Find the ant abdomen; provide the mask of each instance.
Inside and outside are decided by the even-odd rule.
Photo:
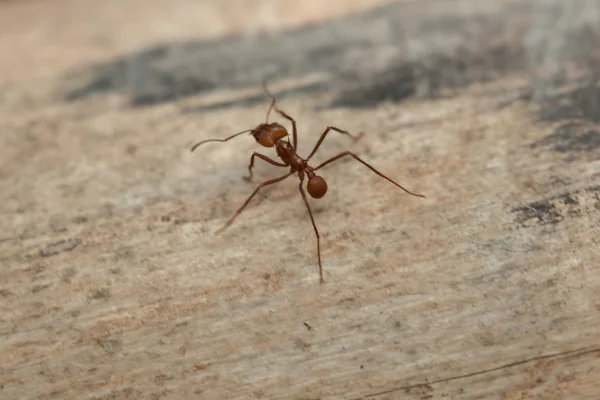
[[[288,135],[286,128],[281,125],[277,123],[273,123],[269,124],[261,124],[254,130],[251,133],[259,144],[265,147],[273,147],[277,141]]]
[[[311,196],[311,197],[316,198],[322,198],[326,193],[328,188],[325,180],[321,176],[315,175],[309,179],[307,185],[307,190]]]

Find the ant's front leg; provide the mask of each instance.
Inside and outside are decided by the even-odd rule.
[[[293,118],[283,111],[275,107],[275,111],[281,115],[283,117],[287,119],[292,123],[293,145],[294,149],[297,150],[297,131],[296,122]]]
[[[285,167],[288,165],[286,164],[280,163],[260,153],[256,152],[254,152],[251,157],[250,163],[248,167],[249,172],[249,176],[246,176],[242,178],[247,181],[251,181],[253,176],[253,172],[252,170],[254,166],[254,158],[257,157],[275,166],[281,167]]]
[[[293,146],[296,151],[297,149],[297,132],[296,121],[292,117],[282,110],[276,107],[275,106],[276,102],[276,98],[268,89],[266,85],[266,80],[263,80],[262,85],[264,91],[271,99],[271,103],[267,113],[266,120],[268,123],[268,118],[271,111],[273,109],[283,117],[290,121],[292,124],[293,132],[292,130],[293,140]]]

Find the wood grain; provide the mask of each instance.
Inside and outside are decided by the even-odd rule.
[[[61,0],[0,3],[2,68],[0,92],[0,399],[150,399],[439,399],[587,399],[600,397],[600,101],[597,70],[597,2],[580,0],[567,9],[557,1],[503,2],[361,2],[362,7],[339,0],[317,13],[317,2],[260,1],[244,3],[244,28],[238,26],[240,11],[216,1],[174,1],[168,18],[161,2],[123,1],[96,3]],[[358,144],[332,133],[315,157],[315,164],[348,148],[426,199],[411,198],[352,159],[322,169],[330,190],[325,198],[311,201],[321,236],[326,284],[319,285],[314,234],[294,177],[263,192],[223,235],[213,235],[260,182],[283,174],[273,167],[257,163],[254,184],[241,180],[256,144],[250,137],[189,151],[194,142],[247,129],[263,121],[268,102],[260,93],[259,81],[270,71],[268,63],[278,66],[271,83],[283,109],[298,121],[301,154],[307,154],[327,124],[367,134]],[[140,9],[139,19],[128,16]]]

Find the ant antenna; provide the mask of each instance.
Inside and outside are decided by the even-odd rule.
[[[246,130],[235,134],[225,139],[210,139],[199,142],[192,147],[190,151],[193,152],[196,148],[202,144],[209,142],[225,142],[240,135],[246,133],[254,131],[251,128],[250,130]]]
[[[275,96],[268,90],[266,82],[266,77],[262,82],[262,86],[264,91],[267,96],[271,98],[271,103],[266,115],[266,123],[268,123],[268,119],[271,111],[274,107],[276,100]]]

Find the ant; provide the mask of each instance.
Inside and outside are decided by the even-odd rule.
[[[346,131],[332,126],[327,127],[311,152],[305,159],[297,155],[297,132],[296,121],[286,113],[275,106],[276,102],[275,96],[267,89],[265,80],[261,85],[266,95],[272,99],[267,113],[265,122],[253,129],[242,131],[224,139],[210,139],[199,142],[191,148],[192,152],[201,145],[208,142],[226,142],[245,133],[250,133],[260,145],[270,148],[275,147],[276,152],[282,163],[257,152],[252,154],[248,168],[249,176],[243,178],[247,181],[252,181],[254,162],[256,157],[274,166],[291,168],[288,173],[275,179],[268,180],[260,184],[231,218],[214,234],[219,234],[232,224],[235,219],[244,209],[261,188],[280,182],[297,172],[300,181],[299,190],[308,211],[317,239],[317,253],[318,257],[320,282],[324,283],[320,249],[320,238],[309,203],[303,188],[304,178],[308,178],[306,188],[311,197],[318,199],[323,197],[328,189],[325,179],[316,174],[318,170],[333,162],[346,156],[352,157],[370,169],[376,174],[392,183],[410,195],[424,198],[424,195],[411,192],[377,170],[350,151],[343,152],[327,160],[315,167],[309,166],[309,161],[317,151],[329,132],[334,131],[348,136],[356,143],[364,134],[353,135]],[[293,145],[289,140],[289,133],[281,124],[268,122],[270,113],[273,109],[292,124],[292,131]]]

